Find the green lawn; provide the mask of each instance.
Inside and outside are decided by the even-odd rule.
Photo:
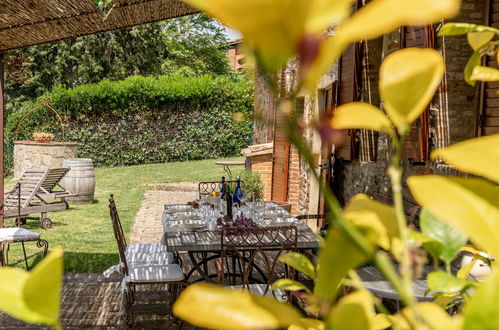
[[[49,213],[49,217],[53,220],[53,227],[48,230],[41,229],[38,222],[34,220],[29,220],[25,228],[41,233],[42,237],[48,241],[51,246],[60,245],[64,248],[65,254],[64,262],[65,271],[76,272],[99,272],[118,262],[117,246],[113,236],[111,222],[109,217],[108,200],[110,193],[114,194],[125,233],[129,234],[136,214],[139,209],[146,190],[151,189],[143,185],[150,183],[192,182],[218,180],[225,174],[221,166],[215,165],[213,160],[202,160],[200,161],[176,162],[170,163],[123,167],[103,168],[96,168],[96,191],[94,203],[85,205],[70,205],[70,209],[63,211]],[[25,267],[20,257],[22,253],[20,244],[12,244],[9,263],[16,266]],[[27,243],[27,252],[32,255],[40,250],[35,248],[33,243]],[[37,255],[30,258],[30,265],[35,263],[41,258]],[[13,220],[7,220],[6,225],[13,225]],[[242,158],[232,158],[229,160],[239,160]]]

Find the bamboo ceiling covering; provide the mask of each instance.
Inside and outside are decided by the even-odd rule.
[[[114,8],[107,19],[103,21],[101,13],[96,5],[90,0],[0,0],[0,51],[34,45],[91,34],[158,21],[189,14],[197,12],[193,8],[178,0],[113,0]]]

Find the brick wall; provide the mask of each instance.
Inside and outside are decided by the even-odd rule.
[[[272,173],[272,154],[268,154],[264,155],[258,155],[251,157],[252,161],[251,166],[251,170],[256,173],[260,174],[261,179],[264,187],[264,197],[263,195],[264,200],[271,200]]]

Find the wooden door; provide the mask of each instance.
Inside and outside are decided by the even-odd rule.
[[[349,46],[342,55],[340,60],[339,67],[338,103],[340,105],[357,101],[358,99],[358,77],[360,68],[359,64],[360,58],[359,50],[360,48],[358,43]],[[337,159],[352,160],[355,156],[356,143],[355,130],[353,129],[345,130],[345,139],[343,144],[338,146],[335,150],[335,156]]]
[[[281,202],[286,202],[287,199],[289,168],[289,164],[290,144],[283,127],[286,121],[286,117],[276,110],[274,124],[274,134],[272,178],[272,184],[271,195],[272,201]]]
[[[418,118],[412,123],[410,131],[407,135],[403,150],[403,158],[418,162],[422,162],[428,160],[429,150],[429,106],[419,118]],[[402,43],[403,47],[424,48],[434,48],[434,33],[433,26],[413,27],[402,27]]]
[[[321,147],[320,161],[319,168],[321,181],[326,185],[330,185],[332,181],[332,167],[333,163],[332,150],[332,145],[323,141]],[[323,104],[319,108],[320,114],[320,118],[329,118],[335,106],[336,90],[336,83],[333,83],[324,90]],[[320,214],[325,214],[327,211],[324,200],[323,192],[319,189],[318,212]]]

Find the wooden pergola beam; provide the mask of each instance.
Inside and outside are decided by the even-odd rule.
[[[0,50],[0,133],[1,137],[0,150],[0,164],[1,168],[0,173],[1,173],[0,188],[0,228],[4,228],[4,193],[3,195],[4,189],[4,176],[5,178],[4,171],[4,67],[3,58],[4,54]],[[0,253],[4,253],[1,251],[0,249]]]

